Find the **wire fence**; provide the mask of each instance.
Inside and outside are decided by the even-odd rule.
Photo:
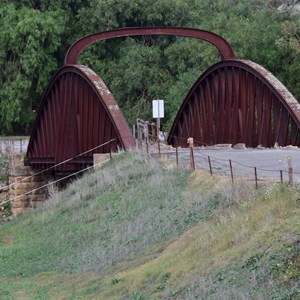
[[[77,175],[84,172],[101,165],[106,163],[106,162],[110,161],[111,157],[110,159],[108,159],[92,165],[76,172],[69,174],[63,177],[53,181],[47,183],[37,188],[31,190],[27,192],[20,195],[18,195],[8,200],[1,203],[0,202],[0,206],[2,206],[6,204],[14,201],[20,198],[38,191],[50,186],[52,186],[57,183],[65,180],[69,178]]]
[[[212,147],[194,147],[194,143],[201,144],[201,141],[196,141],[191,138],[191,139],[186,140],[187,148],[175,147],[170,148],[166,150],[161,151],[162,145],[151,143],[152,150],[148,151],[149,145],[144,146],[149,155],[161,157],[163,156],[177,164],[175,165],[187,166],[192,170],[207,170],[212,176],[217,174],[230,177],[233,184],[238,178],[246,178],[253,181],[256,189],[259,188],[260,183],[271,181],[283,183],[287,182],[289,185],[293,185],[295,181],[295,177],[299,182],[300,178],[300,172],[293,171],[292,157],[288,156],[285,158],[285,162],[281,161],[279,168],[275,168],[273,163],[268,163],[268,160],[262,165],[254,165],[246,164],[231,158],[221,158],[210,153],[222,153],[222,150],[216,146],[215,148],[220,150],[212,151]],[[225,150],[233,150],[230,145],[223,145]],[[184,138],[176,137],[179,140]]]
[[[177,165],[188,167],[192,170],[206,170],[212,175],[219,174],[231,177],[232,184],[237,179],[243,177],[254,181],[256,189],[261,182],[270,180],[283,183],[286,182],[293,185],[293,179],[295,175],[300,175],[300,173],[293,171],[291,160],[287,159],[287,164],[285,168],[271,168],[267,165],[259,166],[248,165],[232,159],[217,157],[206,152],[205,148],[194,147],[194,143],[201,144],[201,141],[195,141],[191,137],[187,142],[187,148],[175,147],[170,147],[166,150],[165,145],[161,143],[156,130],[152,130],[156,125],[151,123],[152,129],[147,131],[147,134],[138,134],[139,138],[136,143],[142,151],[147,153],[149,156],[160,157],[162,156],[167,157]],[[44,169],[0,188],[0,192],[3,190],[12,188],[12,186],[32,178],[48,172],[81,156],[112,143],[117,139],[112,139],[108,141],[90,149],[73,157],[67,159],[46,169]],[[21,195],[18,195],[0,204],[2,206],[7,203],[12,202],[23,196],[28,195],[45,188],[89,170],[95,166],[106,163],[109,160],[106,160],[93,165],[45,184],[37,188],[31,190]],[[184,139],[181,137],[176,137],[177,140]],[[18,147],[21,151],[26,148]]]
[[[109,145],[119,138],[115,138],[96,146],[90,149],[79,154],[69,158],[61,162],[50,167],[34,173],[34,174],[24,177],[13,182],[0,188],[0,192],[5,190],[10,189],[14,186],[24,181],[28,181],[37,176],[47,173],[51,170],[55,170],[55,168],[59,167],[75,159],[88,153],[92,152],[109,144]],[[0,207],[8,203],[10,203],[20,198],[31,194],[62,181],[63,181],[69,178],[77,175],[93,168],[101,165],[105,163],[111,159],[112,154],[110,151],[110,159],[102,161],[93,165],[67,175],[62,177],[58,179],[47,183],[37,188],[32,189],[25,193],[18,195],[0,203]]]

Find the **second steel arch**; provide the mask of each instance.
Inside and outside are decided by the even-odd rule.
[[[227,60],[216,64],[207,70],[196,82],[181,105],[169,135],[168,142],[173,145],[187,146],[186,141],[187,137],[193,137],[196,145],[208,145],[224,143],[244,143],[250,147],[262,146],[271,147],[276,143],[282,147],[290,144],[300,146],[300,104],[275,76],[259,65],[250,61],[234,59],[236,60]]]

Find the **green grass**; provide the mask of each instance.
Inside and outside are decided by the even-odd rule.
[[[88,174],[74,182],[63,192],[56,192],[43,206],[24,214],[0,227],[0,299],[197,299],[296,299],[299,295],[300,260],[299,249],[299,216],[300,210],[298,189],[281,185],[270,185],[258,191],[254,189],[252,183],[240,182],[233,187],[225,177],[211,177],[205,172],[190,173],[186,170],[174,168],[132,153],[124,153],[115,158],[100,170]]]
[[[186,184],[188,176],[187,172],[176,170],[169,172],[154,161],[148,161],[130,154],[123,154],[126,158],[118,158],[99,172],[92,173],[71,185],[66,191],[55,195],[41,208],[23,215],[13,222],[2,227],[0,237],[11,235],[14,241],[8,245],[3,245],[0,261],[0,274],[11,276],[30,276],[39,272],[48,271],[56,271],[70,273],[81,271],[91,271],[100,272],[104,268],[124,259],[136,258],[154,244],[163,242],[182,233],[187,226],[196,221],[196,217],[191,215],[191,205],[187,206],[182,210],[178,209],[184,199],[180,192]],[[15,257],[12,264],[10,257]]]

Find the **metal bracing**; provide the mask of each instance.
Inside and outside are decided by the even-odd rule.
[[[117,148],[129,150],[136,145],[128,125],[116,101],[102,80],[92,70],[85,66],[78,65],[63,67],[53,78],[44,96],[33,128],[31,137],[27,152],[28,164],[36,168],[46,168],[68,159],[113,139],[113,142],[89,152],[84,155],[56,168],[56,170],[67,171],[80,169],[92,164],[94,153],[108,153],[117,151]]]
[[[196,82],[181,105],[169,135],[168,142],[169,144],[187,147],[186,138],[193,137],[196,146],[229,143],[244,143],[250,147],[262,146],[271,147],[277,142],[279,146],[294,145],[299,146],[300,140],[299,134],[300,122],[300,105],[283,84],[264,68],[254,62],[234,59],[220,62],[208,69]]]
[[[211,67],[197,80],[180,107],[168,138],[168,143],[177,146],[187,147],[186,138],[193,137],[195,146],[225,143],[243,143],[251,147],[262,146],[271,147],[276,143],[282,147],[289,144],[299,146],[300,142],[300,105],[288,90],[269,72],[262,67],[250,61],[236,59],[230,46],[222,37],[207,31],[189,28],[167,27],[145,27],[141,28],[123,28],[91,34],[76,41],[69,49],[65,58],[65,66],[54,76],[45,93],[32,132],[27,153],[28,164],[36,168],[45,169],[64,161],[68,162],[54,169],[60,171],[73,171],[82,169],[91,164],[93,153],[104,153],[115,151],[119,148],[129,150],[136,145],[128,125],[116,101],[102,80],[92,70],[85,66],[77,65],[78,56],[87,46],[98,41],[120,37],[146,35],[165,35],[182,36],[201,39],[213,44],[219,50],[221,61]],[[85,153],[89,149],[94,149],[79,157],[78,153]],[[104,143],[105,147],[96,147]]]

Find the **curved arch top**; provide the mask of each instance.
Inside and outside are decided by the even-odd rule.
[[[228,42],[224,39],[218,35],[208,31],[198,29],[175,27],[134,27],[130,28],[122,28],[101,32],[95,33],[84,37],[78,40],[69,48],[65,57],[64,65],[73,64],[77,64],[77,61],[80,54],[86,47],[98,41],[116,38],[133,36],[150,35],[166,35],[181,36],[195,38],[206,41],[217,47],[220,53],[222,60],[232,59],[235,58],[234,52]]]
[[[117,151],[119,149],[130,150],[134,148],[135,142],[127,122],[115,99],[105,84],[101,79],[94,71],[87,67],[82,65],[70,65],[62,68],[55,74],[46,91],[40,106],[30,139],[27,152],[28,164],[35,168],[44,168],[55,165],[67,160],[65,164],[56,167],[56,170],[63,171],[68,171],[81,169],[93,163],[93,154],[98,153],[108,153]]]
[[[232,144],[243,143],[250,147],[256,147],[260,145],[271,148],[276,142],[280,146],[292,145],[300,146],[300,105],[294,97],[280,81],[271,73],[260,65],[248,60],[233,59],[220,62],[212,66],[200,76],[189,92],[181,105],[169,134],[168,143],[172,145],[179,145],[187,148],[186,139],[194,136],[194,141],[197,146],[228,143]]]

